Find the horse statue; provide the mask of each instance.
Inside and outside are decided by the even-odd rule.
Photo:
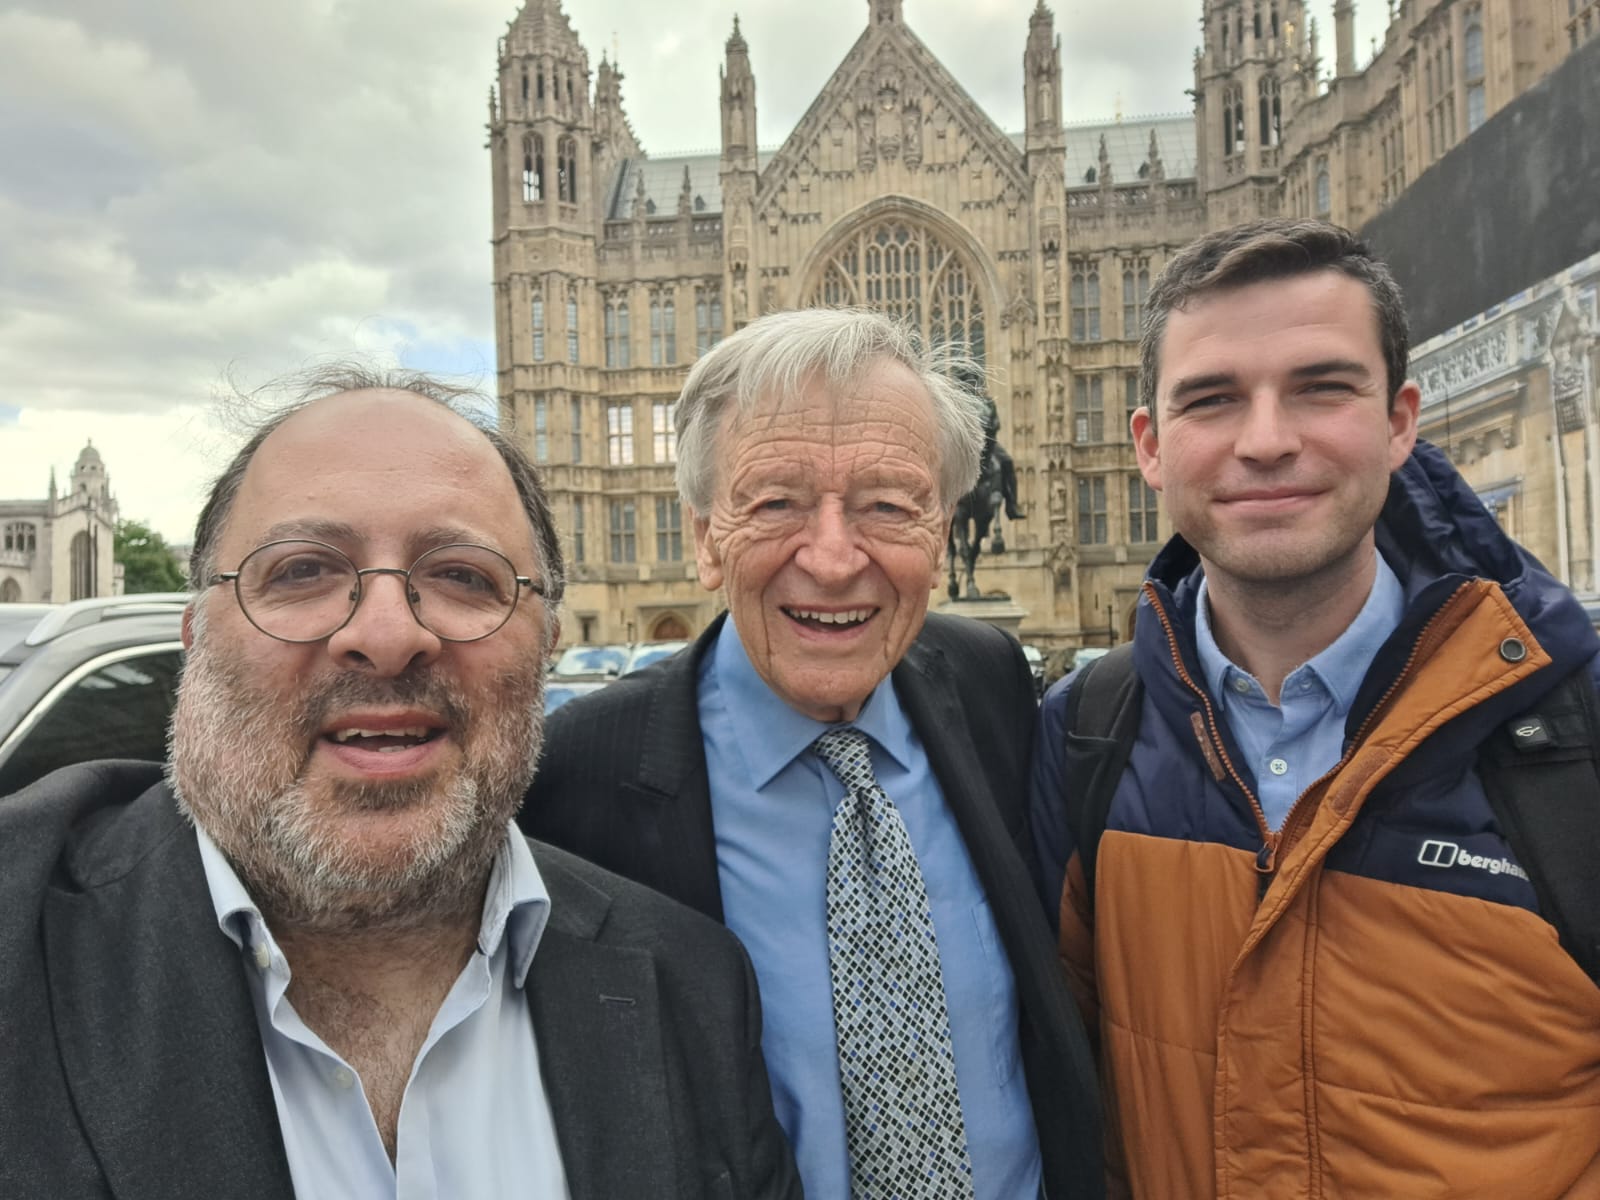
[[[1001,510],[1011,520],[1021,519],[1023,513],[1018,502],[1015,468],[1012,458],[996,440],[999,426],[998,412],[992,398],[983,396],[986,407],[984,419],[985,442],[980,456],[978,477],[974,486],[955,506],[947,547],[949,566],[948,590],[950,599],[978,600],[982,597],[975,582],[975,565],[987,538],[991,554],[1004,553],[1005,545],[1000,519]],[[958,561],[964,569],[965,593],[963,598],[957,567]]]

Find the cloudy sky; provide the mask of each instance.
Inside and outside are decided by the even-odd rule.
[[[513,0],[0,0],[0,498],[43,496],[52,466],[64,480],[86,438],[102,450],[124,516],[149,521],[171,541],[187,541],[205,484],[236,441],[221,401],[230,379],[246,388],[313,360],[352,353],[460,375],[493,389],[488,164],[483,134],[497,38],[517,11]],[[603,51],[620,59],[631,122],[649,154],[713,148],[718,144],[717,66],[736,10],[756,70],[761,143],[778,145],[867,23],[866,0],[562,0],[596,67]],[[1187,111],[1200,0],[1129,0],[1115,5],[1057,4],[1069,122]],[[905,0],[906,21],[1004,129],[1021,126],[1021,58],[1032,0]]]

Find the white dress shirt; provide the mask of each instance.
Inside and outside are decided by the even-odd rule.
[[[202,830],[197,830],[201,855],[220,928],[241,948],[297,1200],[422,1200],[505,1196],[565,1200],[568,1194],[550,1106],[540,1077],[538,1048],[524,987],[550,908],[549,897],[527,844],[512,826],[491,869],[476,949],[440,1006],[411,1071],[399,1113],[395,1160],[391,1164],[356,1071],[300,1019],[287,995],[291,969],[252,899],[223,854]]]

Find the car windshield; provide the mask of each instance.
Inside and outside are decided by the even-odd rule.
[[[562,653],[553,668],[553,673],[558,676],[601,675],[615,675],[621,673],[628,657],[628,647],[623,645],[591,646],[580,645],[570,647]]]
[[[623,673],[631,673],[676,653],[688,645],[687,641],[664,641],[637,645]]]

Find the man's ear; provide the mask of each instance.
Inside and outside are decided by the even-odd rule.
[[[195,601],[191,600],[184,608],[181,621],[181,641],[185,651],[192,649],[194,638],[193,626]]]
[[[1138,467],[1147,485],[1156,492],[1162,491],[1159,448],[1154,419],[1149,407],[1141,406],[1135,410],[1130,419],[1130,431],[1135,448]]]
[[[723,575],[721,555],[711,530],[709,518],[701,515],[691,508],[687,508],[694,533],[697,574],[702,586],[709,591],[716,591],[723,585]]]
[[[1389,415],[1390,435],[1390,470],[1397,470],[1410,454],[1417,439],[1421,397],[1419,386],[1413,381],[1407,380],[1398,391],[1391,406]]]

